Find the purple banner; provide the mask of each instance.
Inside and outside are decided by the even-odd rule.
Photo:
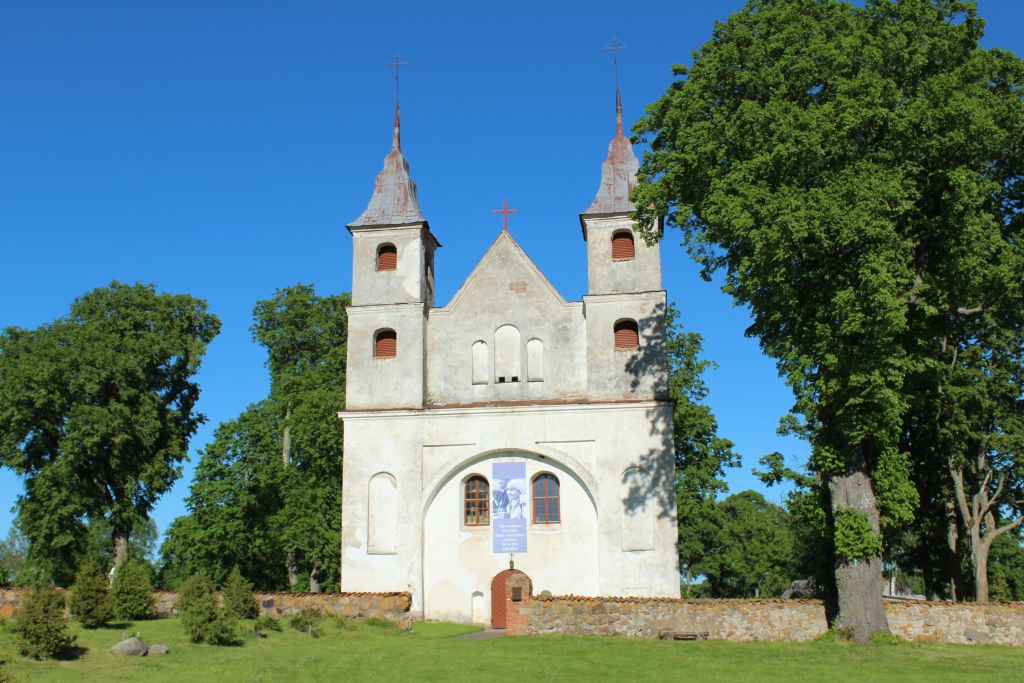
[[[491,502],[493,537],[493,552],[502,554],[527,552],[528,486],[526,475],[525,462],[497,462],[492,465],[492,491]]]

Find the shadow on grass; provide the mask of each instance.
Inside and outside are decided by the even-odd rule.
[[[73,661],[78,659],[85,655],[88,651],[88,648],[76,645],[74,645],[63,650],[53,658],[60,661]]]

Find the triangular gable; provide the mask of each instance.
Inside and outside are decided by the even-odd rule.
[[[488,287],[479,295],[494,298],[504,292],[496,292],[492,286],[496,283],[480,284],[507,274],[513,275],[509,278],[501,278],[511,292],[542,291],[547,293],[553,301],[562,306],[568,305],[566,301],[508,232],[502,231],[490,246],[481,259],[447,305],[441,310],[448,311],[454,310],[466,301],[473,298],[481,288]]]

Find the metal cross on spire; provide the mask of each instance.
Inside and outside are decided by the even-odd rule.
[[[384,65],[388,68],[393,68],[395,72],[396,90],[396,100],[398,99],[399,93],[399,72],[401,67],[409,65],[409,62],[402,60],[397,52],[394,57],[394,62]]]
[[[612,36],[611,41],[611,45],[603,48],[603,50],[612,52],[614,65],[616,89],[619,89],[619,76],[617,58],[617,54],[618,52],[627,48],[627,46],[619,43],[616,37]]]
[[[493,211],[494,214],[503,214],[503,232],[508,232],[508,215],[514,213],[518,213],[518,210],[514,209],[509,209],[507,199],[503,200],[503,208],[498,210]]]

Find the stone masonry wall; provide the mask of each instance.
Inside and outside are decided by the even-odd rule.
[[[655,638],[663,631],[697,634],[707,633],[709,638],[740,641],[761,640],[810,640],[826,631],[828,627],[823,602],[815,600],[731,600],[709,599],[593,598],[573,596],[549,597],[543,594],[518,603],[508,602],[508,635],[553,633],[602,634]],[[1024,603],[959,603],[886,600],[885,607],[891,630],[907,640],[958,643],[990,643],[1024,645]]]
[[[262,614],[269,614],[276,617],[286,617],[306,607],[314,607],[329,615],[358,619],[373,618],[387,619],[397,623],[404,630],[411,628],[411,594],[407,592],[377,593],[312,593],[256,592],[255,596]],[[0,618],[9,618],[15,616],[28,592],[26,588],[0,588]],[[174,614],[178,595],[172,591],[158,591],[154,594],[157,616],[169,616]]]

